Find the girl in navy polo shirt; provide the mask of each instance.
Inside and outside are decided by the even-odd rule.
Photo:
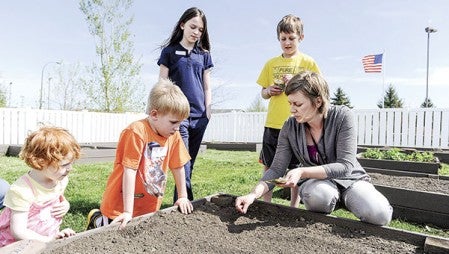
[[[195,160],[197,156],[205,131],[211,115],[211,96],[210,71],[213,65],[210,53],[210,45],[206,17],[203,11],[195,7],[186,10],[182,15],[175,26],[171,35],[162,46],[162,51],[159,59],[157,63],[160,67],[159,78],[168,78],[178,85],[186,96],[190,104],[190,114],[188,118],[182,122],[179,130],[185,144],[191,156],[191,161],[184,166],[185,170],[188,199],[193,201],[193,195],[191,183],[191,178]],[[174,195],[174,200],[177,200],[177,191],[175,188]]]

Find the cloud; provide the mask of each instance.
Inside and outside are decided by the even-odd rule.
[[[442,66],[440,67],[436,67],[429,71],[429,85],[436,86],[449,86],[449,66]],[[421,71],[421,68],[418,72],[420,77],[412,77],[408,78],[400,77],[387,77],[388,81],[394,84],[398,84],[408,86],[422,86],[426,84],[426,71]]]
[[[439,67],[430,72],[429,81],[433,85],[449,86],[449,66],[442,66],[444,67]]]
[[[333,84],[338,84],[361,83],[367,85],[377,85],[382,82],[382,74],[374,74],[367,76],[369,75],[360,76],[356,75],[352,76],[328,76],[327,79],[331,86]],[[414,77],[394,76],[387,73],[385,77],[385,84],[392,84],[395,86],[424,86],[426,83],[426,70],[420,69],[414,72],[418,75]],[[429,71],[429,85],[438,86],[449,87],[449,66],[442,66],[440,67],[436,67]]]
[[[328,58],[332,61],[338,61],[350,59],[354,59],[354,56],[348,55],[344,55],[340,56],[333,56]]]

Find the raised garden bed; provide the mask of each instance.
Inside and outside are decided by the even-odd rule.
[[[257,151],[257,146],[261,143],[249,142],[203,142],[202,144],[206,146],[209,149],[221,150],[236,151]]]
[[[369,174],[376,173],[387,175],[396,176],[405,176],[416,177],[429,178],[445,180],[449,180],[449,176],[435,174],[431,174],[418,172],[407,171],[395,170],[376,168],[364,167],[364,168]]]
[[[166,252],[189,253],[290,253],[294,252],[317,253],[449,253],[449,239],[373,225],[352,220],[339,218],[284,206],[257,201],[252,205],[246,215],[238,214],[234,207],[235,196],[222,194],[195,201],[195,212],[189,215],[183,215],[174,208],[164,209],[157,213],[136,218],[123,230],[117,230],[115,225],[105,227],[85,232],[73,237],[49,243],[43,250],[34,253],[107,253],[111,254],[122,253]]]
[[[116,143],[96,143],[94,144],[81,144],[81,155],[80,159],[76,161],[76,163],[83,164],[89,163],[106,162],[111,162],[115,160],[116,150]],[[0,151],[0,155],[2,151],[6,151],[2,154],[9,156],[18,157],[22,146],[20,145],[11,145],[5,146]]]
[[[402,161],[362,158],[362,154],[359,154],[358,159],[360,163],[372,177],[377,189],[387,197],[394,209],[393,218],[400,218],[412,222],[423,224],[428,224],[447,229],[449,228],[449,176],[438,176],[438,170],[441,165],[437,162],[422,162]],[[416,151],[402,151],[398,149],[383,150],[377,149],[369,149],[364,152],[369,154],[370,156],[385,155],[386,152],[391,157],[405,158],[404,153],[421,153]],[[432,155],[431,153],[424,153],[425,159],[429,160]],[[438,157],[433,159],[438,162]],[[381,176],[386,174],[390,177]],[[381,173],[377,176],[375,173]],[[422,155],[418,154],[418,157]]]
[[[390,170],[412,172],[427,174],[437,174],[440,167],[439,159],[431,152],[425,152],[413,150],[402,150],[398,148],[381,149],[377,148],[368,148],[363,152],[358,154],[357,158],[359,162],[363,167],[372,168],[376,168],[386,170]]]
[[[113,162],[115,159],[116,153],[116,149],[114,148],[108,148],[86,147],[82,147],[80,160],[79,158],[76,162],[76,163],[81,164],[96,163],[101,162]]]
[[[379,185],[375,185],[376,189],[386,196],[393,208],[393,218],[406,220],[406,221],[435,226],[445,229],[449,229],[449,195],[429,192],[416,191],[400,188],[396,188]]]
[[[387,170],[403,171],[430,174],[438,174],[438,170],[441,164],[437,163],[416,162],[404,161],[383,160],[375,159],[368,159],[359,157],[358,160],[360,164],[364,167],[377,168]]]
[[[370,173],[373,182],[377,189],[387,197],[393,207],[393,217],[416,223],[436,226],[445,229],[449,229],[449,181],[447,178],[407,176],[399,175],[394,176],[376,173]]]
[[[376,188],[387,197],[393,207],[393,218],[424,225],[432,225],[444,229],[449,229],[449,179],[446,177],[428,177],[428,174],[423,177],[396,175],[389,175],[377,173],[369,173]],[[290,188],[276,190],[275,194],[282,198],[290,199]]]
[[[402,147],[400,148],[406,151],[426,151],[431,152],[438,158],[440,162],[445,163],[449,163],[449,150],[447,149],[442,149],[418,148],[406,147]],[[390,148],[389,147],[379,146],[358,146],[357,151],[357,153],[362,153],[370,149],[376,148],[385,150]]]

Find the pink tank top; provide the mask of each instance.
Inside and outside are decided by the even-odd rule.
[[[319,164],[318,153],[318,151],[315,145],[307,145],[308,153],[310,159],[313,163],[318,164]]]
[[[53,236],[59,232],[59,227],[62,222],[62,218],[56,218],[51,216],[51,210],[54,205],[60,203],[62,196],[60,196],[53,200],[49,200],[43,204],[39,204],[33,203],[30,208],[28,216],[28,224],[27,228],[40,234],[46,236]],[[0,247],[10,244],[16,241],[12,234],[10,230],[11,210],[9,207],[5,207],[3,211],[0,216]],[[24,179],[31,189],[35,197],[36,193],[34,188],[27,177],[23,176],[22,178]]]

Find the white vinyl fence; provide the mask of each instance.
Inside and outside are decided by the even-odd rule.
[[[133,121],[145,117],[145,114],[126,113],[122,114],[104,113],[81,111],[40,110],[33,109],[0,108],[0,144],[23,144],[26,137],[29,132],[37,129],[43,125],[50,125],[62,127],[68,129],[80,143],[111,142],[117,142],[121,131]]]
[[[445,149],[449,148],[449,109],[383,109],[381,110],[354,110],[356,117],[356,124],[358,128],[358,145],[364,145],[396,146],[403,147],[438,148]]]
[[[203,140],[207,142],[261,142],[262,140],[266,116],[266,112],[231,112],[229,113],[222,113],[212,114],[212,116],[208,126]]]
[[[358,145],[364,145],[410,147],[445,149],[449,149],[449,109],[386,109],[358,110],[354,109],[356,124],[358,132]],[[28,132],[34,130],[43,124],[48,124],[63,127],[69,130],[80,143],[117,142],[121,131],[131,122],[145,117],[145,114],[126,113],[122,114],[88,112],[82,111],[66,111],[6,108],[0,108],[0,144],[22,144]],[[261,142],[262,138],[266,114],[265,112],[231,112],[213,114],[204,138],[204,142]]]

